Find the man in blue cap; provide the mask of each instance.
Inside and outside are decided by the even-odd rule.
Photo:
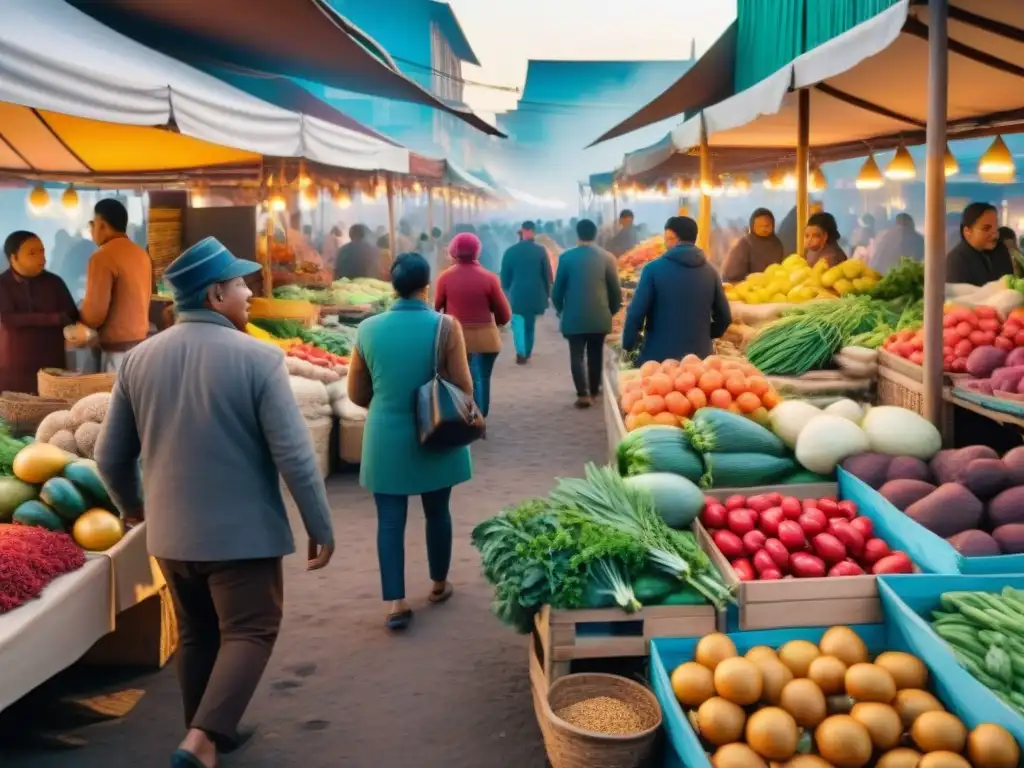
[[[179,670],[187,732],[171,762],[176,768],[215,768],[219,751],[229,751],[239,744],[238,724],[262,676],[279,631],[283,607],[282,558],[295,548],[277,476],[282,476],[294,498],[311,541],[309,571],[327,566],[334,548],[330,509],[305,422],[292,393],[281,350],[244,334],[251,294],[243,278],[261,269],[258,263],[237,259],[212,236],[187,249],[164,273],[175,297],[177,324],[129,351],[119,372],[95,458],[101,475],[118,509],[129,523],[142,521],[145,490],[148,550],[157,559],[171,592],[180,628]],[[140,488],[139,459],[144,473]]]

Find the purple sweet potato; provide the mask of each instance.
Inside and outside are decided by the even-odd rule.
[[[943,538],[951,537],[960,532],[977,528],[984,510],[982,502],[963,486],[957,483],[945,483],[922,499],[912,504],[904,510],[907,516]]]
[[[1006,365],[1007,355],[1006,351],[993,346],[978,346],[968,356],[966,362],[967,373],[978,379],[985,379],[991,376],[994,371],[1002,366]]]
[[[982,458],[998,458],[998,454],[991,447],[978,445],[957,449],[947,449],[939,451],[930,461],[930,468],[935,481],[938,485],[954,482],[957,475],[971,460]]]
[[[916,480],[930,483],[932,476],[928,464],[924,461],[915,457],[907,456],[893,458],[889,466],[886,477],[887,481],[898,480]]]
[[[956,481],[962,484],[978,498],[982,500],[991,499],[1011,485],[1010,473],[1002,460],[998,459],[975,459],[962,468],[956,477]]]
[[[1024,365],[1024,347],[1017,347],[1008,354],[1005,364],[1007,366],[1013,367],[1017,366]]]
[[[994,392],[999,390],[1016,392],[1019,384],[1024,377],[1024,365],[1017,365],[999,368],[994,371],[991,376],[992,385]]]
[[[1024,524],[1016,523],[1012,523],[997,527],[993,532],[992,537],[998,545],[1002,554],[1019,554],[1024,553]]]
[[[1011,486],[1024,485],[1024,446],[1020,446],[1011,450],[1004,455],[1002,460],[1007,469],[1010,479]]]
[[[886,454],[871,452],[865,452],[848,457],[842,463],[842,468],[876,490],[886,482],[888,470],[893,458]]]
[[[993,395],[993,390],[992,381],[989,377],[984,379],[970,379],[966,381],[966,388],[971,391],[978,392],[987,395]]]
[[[959,533],[947,539],[947,542],[963,556],[970,557],[997,556],[1003,553],[1000,546],[990,534],[978,529],[970,529]]]
[[[986,510],[989,523],[993,529],[1005,525],[1017,523],[1024,523],[1024,486],[1016,486],[1003,491],[989,501]]]
[[[889,480],[879,489],[879,493],[898,509],[904,511],[913,504],[928,496],[936,490],[936,486],[922,480],[906,479]]]

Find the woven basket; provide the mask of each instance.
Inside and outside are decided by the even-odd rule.
[[[85,374],[51,368],[46,368],[38,371],[37,377],[38,389],[41,396],[51,398],[67,400],[73,403],[91,394],[100,393],[108,393],[112,391],[116,378],[116,373],[107,373]]]
[[[323,477],[326,478],[330,473],[331,436],[333,423],[331,417],[308,421],[307,424],[317,459],[317,463]]]
[[[3,392],[0,396],[0,419],[4,422],[18,435],[34,435],[39,425],[46,416],[57,411],[69,409],[72,404],[66,400],[43,397],[21,393]]]
[[[555,681],[545,695],[534,686],[535,703],[547,753],[552,768],[641,768],[647,765],[654,750],[662,719],[660,707],[653,693],[638,683],[617,675],[597,673],[569,674]],[[585,731],[562,720],[555,715],[556,711],[583,700],[600,696],[614,698],[627,703],[635,709],[647,726],[645,730],[629,736],[616,736]]]

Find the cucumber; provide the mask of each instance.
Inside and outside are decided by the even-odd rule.
[[[673,605],[704,605],[708,603],[707,599],[693,588],[684,584],[682,588],[666,597],[661,604],[666,606]]]
[[[774,484],[784,477],[793,473],[798,467],[793,459],[755,453],[709,453],[704,458],[707,469],[706,476],[702,479],[701,486],[707,488],[742,488]]]
[[[676,578],[664,573],[643,573],[635,579],[632,585],[635,596],[642,605],[657,605],[679,588],[681,582]]]
[[[702,454],[713,453],[755,453],[778,457],[786,456],[788,451],[782,440],[772,432],[749,418],[720,409],[711,407],[698,410],[685,428],[691,444],[695,451]]]

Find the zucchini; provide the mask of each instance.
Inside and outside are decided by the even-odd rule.
[[[680,589],[666,597],[660,604],[665,606],[674,605],[704,605],[708,603],[707,599],[691,586],[684,584]]]
[[[704,456],[707,469],[706,474],[701,483],[703,488],[742,488],[774,484],[784,477],[793,474],[797,467],[796,463],[793,459],[755,453],[711,453]]]
[[[693,452],[682,429],[663,425],[650,425],[633,431],[620,443],[616,451],[619,474],[623,476],[632,476],[653,473],[669,473],[681,476],[695,483],[699,481],[703,471],[703,464],[699,455]]]
[[[780,457],[787,456],[787,448],[781,439],[769,430],[746,417],[717,408],[702,408],[697,412],[684,429],[694,450],[700,454],[715,453],[754,453]]]
[[[635,595],[642,605],[655,605],[659,604],[680,587],[681,583],[678,579],[664,573],[655,573],[645,572],[637,577],[632,584]]]
[[[826,476],[817,474],[798,467],[796,471],[782,478],[779,483],[784,485],[805,484],[817,484],[834,482],[835,476]]]

